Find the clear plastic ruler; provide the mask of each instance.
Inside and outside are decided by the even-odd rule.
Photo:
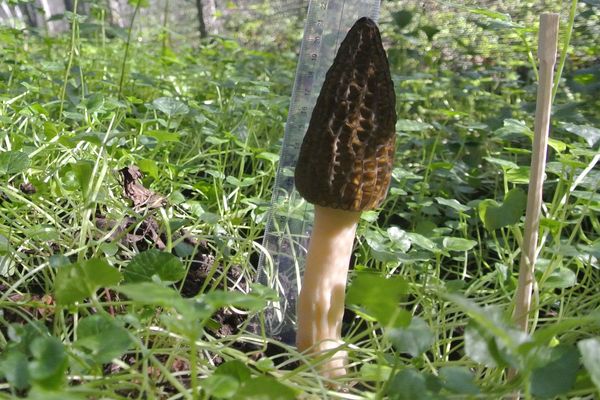
[[[266,310],[266,335],[290,344],[295,341],[296,300],[298,296],[312,222],[312,206],[304,201],[294,188],[294,169],[302,141],[310,120],[311,114],[326,74],[343,39],[356,20],[365,16],[377,21],[380,5],[380,0],[311,0],[309,4],[290,106],[281,149],[279,164],[274,186],[271,206],[268,217],[258,271],[259,282],[277,291],[280,299],[269,304]]]

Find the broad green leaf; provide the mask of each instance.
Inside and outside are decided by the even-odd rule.
[[[127,2],[130,6],[134,7],[138,6],[142,8],[145,8],[149,6],[149,0],[127,0]]]
[[[437,248],[436,244],[430,239],[420,234],[412,232],[407,232],[406,234],[410,240],[412,244],[425,250],[436,252]]]
[[[399,301],[407,294],[408,284],[404,279],[398,276],[386,278],[378,274],[366,271],[359,271],[352,281],[348,289],[347,296],[347,304],[353,304],[361,307],[370,315],[376,319],[383,325],[401,326],[406,325],[408,321],[407,312],[399,308]]]
[[[252,283],[250,286],[251,291],[250,292],[251,295],[260,297],[268,301],[277,301],[279,296],[277,291],[267,286],[257,283]]]
[[[533,140],[533,132],[525,122],[523,121],[512,119],[504,119],[504,126],[496,131],[497,135],[507,136],[513,134],[523,135],[528,137]],[[566,144],[559,140],[549,137],[548,142],[549,146],[559,153],[566,150]]]
[[[64,11],[64,17],[65,17],[67,21],[72,22],[83,23],[87,18],[87,16],[79,14],[69,11]]]
[[[176,99],[167,97],[161,97],[153,100],[152,104],[154,108],[166,114],[170,118],[174,116],[187,114],[189,111],[189,107],[184,103]]]
[[[446,367],[442,367],[439,371],[439,377],[444,388],[454,393],[469,395],[475,395],[479,393],[479,389],[474,382],[474,377],[471,371],[467,367],[453,366],[448,366]]]
[[[92,161],[86,160],[82,160],[72,164],[71,165],[72,170],[75,174],[80,188],[83,193],[87,193],[89,189],[94,165]]]
[[[430,400],[439,399],[437,393],[440,388],[439,380],[435,377],[423,373],[411,367],[402,370],[392,377],[387,388],[387,394],[391,400]]]
[[[266,152],[260,152],[256,157],[257,159],[261,159],[266,160],[273,164],[276,164],[279,160],[279,155],[274,153]]]
[[[179,134],[175,132],[171,132],[163,130],[150,130],[144,132],[146,136],[156,139],[156,141],[161,142],[177,142],[181,139]]]
[[[559,153],[560,153],[564,152],[567,148],[567,144],[564,142],[550,137],[549,139],[548,137],[548,145],[554,150]]]
[[[516,353],[518,347],[526,343],[531,341],[529,335],[518,329],[512,328],[507,321],[507,317],[502,309],[496,306],[488,306],[482,307],[469,299],[456,293],[441,293],[443,297],[454,303],[472,318],[467,328],[473,328],[483,335],[485,340],[491,339],[494,343],[490,346],[490,351],[494,352],[494,358],[501,355],[503,360],[510,356],[515,356],[508,352]],[[499,351],[503,352],[500,355]]]
[[[275,365],[272,359],[267,357],[264,357],[257,361],[256,361],[255,365],[257,369],[263,372],[267,372],[272,371],[275,369]]]
[[[233,306],[250,311],[258,311],[264,308],[267,300],[259,295],[251,293],[247,294],[235,291],[229,291],[215,290],[201,296],[201,299],[212,306],[215,310],[222,307]]]
[[[233,176],[227,176],[225,180],[225,182],[226,182],[233,186],[241,188],[246,187],[253,185],[254,185],[257,180],[257,177],[245,177],[241,180],[240,180]]]
[[[592,380],[599,391],[600,389],[600,338],[592,338],[579,341],[577,345],[582,357],[582,361]]]
[[[105,135],[105,133],[97,132],[89,131],[91,132],[84,132],[80,133],[69,139],[75,146],[79,141],[84,141],[98,146],[102,145]]]
[[[493,339],[485,336],[475,324],[469,323],[464,333],[465,351],[468,357],[477,362],[491,368],[496,367],[499,365],[505,365],[499,357],[496,344]]]
[[[579,125],[568,123],[561,122],[560,125],[562,128],[585,139],[587,143],[590,147],[594,147],[600,140],[600,129],[591,126],[585,125]]]
[[[430,25],[424,25],[419,27],[419,29],[425,33],[429,41],[431,41],[436,34],[440,32],[440,31],[441,30],[434,26]]]
[[[366,242],[371,249],[372,256],[378,261],[385,262],[392,261],[396,259],[396,255],[393,249],[393,245],[389,240],[381,231],[377,230],[367,230],[364,235]],[[409,244],[410,247],[410,241]]]
[[[68,257],[65,256],[61,254],[55,254],[49,257],[49,264],[52,268],[57,269],[71,264],[71,262]]]
[[[27,229],[26,233],[29,238],[40,241],[51,242],[60,242],[60,234],[56,227],[52,226],[53,225],[40,224]]]
[[[447,199],[439,197],[434,198],[439,204],[447,206],[453,209],[458,212],[465,212],[471,209],[471,207],[463,205],[455,199]]]
[[[29,157],[25,153],[18,151],[2,151],[0,154],[0,175],[20,173],[27,169],[30,163]]]
[[[568,288],[576,285],[577,281],[577,276],[575,272],[568,268],[564,267],[560,267],[554,269],[548,277],[544,280],[542,285],[544,289],[563,288]]]
[[[423,131],[432,128],[430,124],[412,120],[399,119],[396,124],[396,131],[407,132],[419,131]]]
[[[123,271],[124,281],[128,283],[147,282],[152,281],[154,276],[158,277],[161,281],[168,282],[175,282],[184,278],[185,274],[185,268],[179,258],[169,253],[160,251],[156,249],[150,249],[136,255],[129,263]]]
[[[491,163],[499,166],[504,169],[516,169],[520,167],[515,163],[511,161],[506,160],[493,157],[484,157],[485,160]]]
[[[410,248],[411,242],[405,231],[395,226],[387,228],[387,233],[389,238],[392,243],[394,248],[399,250],[403,252],[407,252]]]
[[[57,338],[49,336],[42,336],[35,339],[31,344],[30,348],[33,359],[29,365],[29,370],[32,381],[41,386],[48,389],[55,389],[61,387],[66,380],[66,372],[68,364],[67,355],[63,344]]]
[[[497,135],[519,134],[529,136],[531,136],[533,132],[524,121],[512,119],[505,119],[503,122],[503,127],[496,130]]]
[[[65,118],[65,119],[73,121],[81,122],[85,121],[85,115],[79,112],[77,112],[63,111],[63,115]]]
[[[17,348],[20,352],[28,354],[32,342],[40,336],[46,336],[50,335],[47,327],[41,322],[37,320],[34,320],[25,325],[17,324],[16,323],[9,326],[8,331],[8,335],[11,341],[11,347]]]
[[[217,374],[216,373],[201,381],[201,387],[206,393],[210,395],[210,398],[223,399],[228,399],[234,397],[240,386],[240,382],[229,375]]]
[[[382,364],[378,362],[378,363],[364,363],[360,369],[360,375],[365,381],[380,382],[384,382],[390,379],[391,374],[393,370],[390,366]]]
[[[120,272],[115,268],[110,266],[105,259],[93,259],[76,263],[65,266],[58,269],[55,280],[55,294],[58,305],[70,305],[81,301],[95,293],[98,288],[116,285],[121,280],[122,276]]]
[[[298,394],[297,391],[287,386],[275,379],[267,376],[260,376],[262,377],[253,378],[245,381],[233,399],[238,400],[292,400],[297,399]]]
[[[0,359],[0,377],[4,377],[8,383],[17,389],[21,390],[27,388],[30,384],[30,378],[28,366],[28,360],[26,354],[18,349],[14,348],[4,351]]]
[[[528,184],[530,180],[530,166],[524,167],[519,167],[514,169],[510,169],[505,172],[506,177],[507,181],[512,183],[519,184]]]
[[[506,195],[503,204],[499,205],[494,201],[489,199],[482,201],[479,205],[479,212],[480,218],[483,222],[485,227],[490,231],[518,223],[523,215],[526,207],[527,196],[521,189],[511,189]]]
[[[481,15],[494,19],[507,22],[511,21],[511,17],[509,14],[503,13],[485,8],[469,8],[468,11],[472,13]]]
[[[132,300],[143,304],[152,305],[172,307],[176,307],[181,305],[183,300],[178,292],[171,288],[166,287],[154,282],[140,282],[134,283],[124,284],[114,288],[117,291],[124,294]]]
[[[410,354],[411,356],[416,357],[430,348],[434,341],[434,337],[433,334],[425,321],[418,317],[413,317],[409,326],[404,328],[392,328],[387,331],[390,340],[398,352]]]
[[[242,361],[238,360],[232,360],[224,363],[217,367],[214,374],[225,375],[229,376],[241,383],[251,378],[251,370]]]
[[[114,320],[103,315],[97,314],[85,318],[79,321],[77,328],[77,339],[73,345],[83,348],[89,355],[93,362],[101,364],[110,362],[113,359],[119,357],[130,348],[132,342],[127,330]]]
[[[539,398],[554,398],[569,391],[575,383],[576,378],[579,366],[579,353],[576,348],[569,346],[560,346],[551,349],[551,358],[541,367],[534,369],[531,374],[531,390],[533,394]]]
[[[142,159],[137,161],[137,164],[141,171],[148,175],[149,176],[154,178],[157,179],[159,178],[159,169],[157,164],[154,160],[150,159]]]
[[[477,243],[476,241],[462,238],[450,237],[444,237],[443,242],[443,246],[445,250],[452,251],[462,251],[462,252],[471,250]]]
[[[413,14],[410,10],[403,9],[392,13],[392,17],[397,27],[401,29],[406,27],[411,21],[412,20]]]
[[[119,247],[116,243],[112,242],[106,242],[101,244],[98,248],[103,252],[105,256],[114,256],[119,251]]]
[[[52,390],[42,387],[38,386],[34,386],[30,391],[27,396],[27,400],[86,400],[90,399],[83,394],[65,388],[61,388],[57,390]]]

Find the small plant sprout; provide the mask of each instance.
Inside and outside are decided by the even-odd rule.
[[[314,223],[306,259],[306,266],[298,303],[297,344],[299,350],[314,354],[335,349],[341,345],[341,331],[346,283],[355,234],[361,211],[378,207],[385,198],[390,182],[395,146],[395,95],[386,55],[377,25],[369,18],[361,18],[354,24],[341,44],[333,63],[327,74],[312,114],[308,129],[302,144],[295,172],[295,186],[305,200],[315,205]],[[347,353],[340,349],[319,368],[323,376],[331,378],[346,375]]]

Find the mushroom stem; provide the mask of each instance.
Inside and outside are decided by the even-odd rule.
[[[333,349],[341,345],[341,329],[344,310],[345,289],[355,233],[361,212],[336,209],[315,205],[314,224],[309,245],[304,276],[298,302],[297,345],[299,350],[314,354]],[[322,375],[331,378],[346,375],[347,355],[345,351],[338,351],[320,367]]]

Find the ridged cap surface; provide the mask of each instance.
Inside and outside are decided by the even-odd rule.
[[[376,208],[384,199],[389,186],[395,148],[395,126],[396,120],[394,87],[391,79],[387,57],[382,45],[379,31],[375,22],[365,17],[360,19],[354,24],[341,44],[333,63],[327,73],[311,117],[310,123],[303,141],[295,171],[295,184],[298,191],[308,202],[318,205],[352,211],[360,211]]]

